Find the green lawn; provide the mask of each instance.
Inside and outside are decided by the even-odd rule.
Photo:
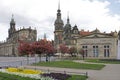
[[[0,72],[0,80],[37,80],[39,79],[34,79],[27,77],[23,77],[15,75],[4,73]]]
[[[120,64],[120,61],[114,60],[111,59],[111,60],[104,59],[106,60],[102,59],[104,60],[100,59],[102,60],[96,59],[89,59],[84,61],[89,62],[100,63],[113,64]]]
[[[67,80],[86,80],[88,78],[86,76],[80,75],[72,75],[72,77]]]
[[[98,70],[102,69],[105,65],[99,64],[93,64],[79,63],[71,61],[53,61],[51,62],[41,62],[36,64],[32,64],[38,66],[43,66],[54,67],[67,68],[81,69],[87,69]]]

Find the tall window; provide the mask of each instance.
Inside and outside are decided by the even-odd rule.
[[[104,48],[104,57],[109,57],[110,55],[110,49],[109,45],[105,45]]]
[[[85,46],[82,46],[82,47],[84,51],[84,56],[87,57],[88,55],[88,49],[87,48],[89,47]]]
[[[98,57],[99,55],[98,46],[93,46],[93,55],[94,57]]]

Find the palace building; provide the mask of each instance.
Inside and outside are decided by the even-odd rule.
[[[95,30],[91,31],[79,30],[77,25],[73,26],[71,26],[69,16],[67,18],[67,24],[66,22],[64,26],[64,24],[63,19],[62,21],[60,6],[57,11],[57,17],[54,23],[55,28],[54,33],[54,44],[57,49],[58,49],[60,44],[64,44],[68,46],[69,47],[76,47],[78,51],[81,49],[85,50],[84,51],[85,57],[92,58],[109,58],[113,59],[117,58],[117,49],[118,43],[117,45],[118,37],[118,33],[115,31],[110,33],[102,32],[98,29],[96,28]],[[59,53],[59,50],[58,51]]]
[[[68,46],[69,47],[76,47],[77,51],[80,51],[78,50],[83,49],[84,51],[85,57],[92,58],[99,58],[103,59],[104,58],[113,59],[117,58],[118,38],[120,36],[120,32],[119,35],[116,31],[109,33],[101,32],[100,30],[96,28],[96,29],[92,31],[88,31],[84,30],[83,29],[79,30],[77,25],[73,26],[71,26],[69,16],[67,18],[67,23],[64,24],[63,19],[62,21],[60,6],[57,11],[57,15],[56,19],[54,23],[55,28],[54,33],[54,47],[58,49],[60,44],[64,44]],[[0,56],[18,56],[18,51],[19,41],[33,42],[36,41],[37,35],[37,30],[35,29],[31,29],[31,27],[27,28],[22,27],[24,28],[17,30],[16,29],[16,24],[14,19],[12,15],[12,17],[10,23],[10,27],[8,31],[8,37],[5,42],[0,42]],[[59,50],[58,51],[59,53]]]

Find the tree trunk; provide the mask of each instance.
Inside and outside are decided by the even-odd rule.
[[[46,62],[48,62],[48,55],[46,53]]]
[[[84,61],[84,57],[85,57],[83,54],[83,59]]]
[[[50,61],[50,54],[47,56],[49,57],[48,61]]]

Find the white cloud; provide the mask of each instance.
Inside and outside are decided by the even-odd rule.
[[[7,17],[9,14],[8,21],[9,21],[12,13],[14,13],[16,22],[18,27],[23,26],[29,27],[30,26],[36,27],[38,31],[38,37],[41,39],[45,32],[46,33],[49,39],[53,39],[54,26],[54,22],[56,18],[56,15],[58,7],[58,0],[0,0],[0,7],[1,7],[0,11],[3,12],[7,13]],[[76,23],[79,27],[79,29],[92,30],[93,30],[97,27],[99,29],[104,32],[105,31],[109,32],[111,31],[118,30],[120,25],[120,15],[110,15],[110,10],[106,7],[111,3],[107,2],[109,1],[101,2],[97,0],[92,1],[86,0],[61,0],[61,4],[60,4],[62,16],[63,21],[64,19],[64,24],[66,24],[67,11],[68,12],[69,10],[70,21],[73,27]],[[0,28],[5,34],[4,36],[0,37],[0,40],[5,40],[7,36],[7,31],[9,27],[5,27],[3,26],[9,25],[9,22],[5,24],[7,25],[2,25],[0,21]],[[4,17],[3,15],[3,19],[4,21]],[[16,16],[20,15],[19,16],[19,17]],[[1,31],[0,34],[2,34]]]

